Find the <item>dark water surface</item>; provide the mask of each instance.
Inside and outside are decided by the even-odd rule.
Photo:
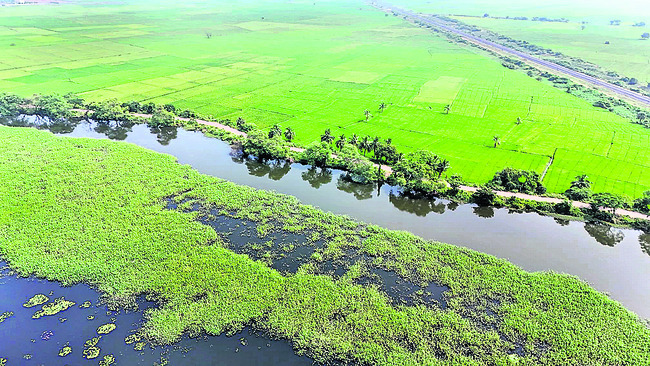
[[[650,245],[650,236],[634,230],[622,230],[577,222],[567,222],[531,213],[510,213],[506,210],[465,204],[459,205],[443,200],[417,199],[401,196],[396,188],[387,186],[358,185],[345,180],[341,171],[311,168],[300,164],[278,163],[266,164],[237,158],[228,144],[201,134],[173,128],[151,129],[144,125],[124,126],[83,122],[53,124],[29,118],[21,122],[12,121],[13,125],[38,125],[55,133],[77,137],[108,138],[130,142],[156,151],[173,155],[183,164],[189,164],[200,172],[252,187],[293,195],[305,203],[339,214],[346,214],[356,219],[393,229],[406,230],[422,237],[467,247],[506,259],[529,271],[551,270],[575,275],[643,317],[650,318]],[[288,342],[273,342],[245,334],[249,345],[241,347],[240,337],[208,337],[199,341],[187,339],[168,351],[165,357],[183,364],[276,365],[311,364],[311,360],[294,355]],[[31,324],[44,319],[29,322],[30,327],[17,326],[19,316],[31,321],[32,310],[20,316],[21,304],[36,292],[55,291],[55,298],[63,295],[79,304],[89,298],[95,304],[97,293],[84,286],[63,289],[52,283],[10,278],[2,280],[0,287],[0,313],[10,310],[17,314],[0,325],[0,357],[7,357],[4,340],[6,335],[18,332],[22,346],[10,351],[21,357],[19,363],[39,364],[35,351],[33,360],[22,360],[23,349],[30,349],[29,339],[34,338],[39,346],[68,341],[56,330],[65,328],[66,323],[58,323],[57,315],[51,325],[32,329]],[[141,318],[139,313],[115,315],[118,329],[100,341],[101,352],[115,353],[119,364],[150,364],[160,360],[162,349],[148,350],[141,354],[124,345],[124,338]],[[389,296],[408,304],[414,289],[390,272],[376,268],[362,282],[377,283]],[[237,237],[245,235],[242,224],[234,221],[206,221],[206,225],[221,226],[234,234],[230,239],[234,250],[255,256]],[[279,271],[292,272],[311,255],[313,248],[306,246],[291,254],[291,258],[279,258],[272,263]],[[90,325],[70,327],[84,334],[76,338],[80,343],[95,336],[95,328],[106,321],[86,321],[84,310],[76,307],[65,312],[81,311],[79,323]],[[443,292],[446,288],[431,284],[425,291],[427,299],[444,308]],[[334,264],[326,264],[322,271],[336,275],[345,272]],[[56,333],[50,341],[40,341],[40,334],[49,327]],[[87,362],[80,358],[81,346],[72,345],[77,357],[71,364]],[[285,237],[285,242],[300,242],[303,238]],[[32,287],[35,283],[45,287],[47,291]],[[106,319],[106,309],[97,312]],[[194,348],[191,352],[183,352],[187,346]]]
[[[140,311],[110,311],[100,303],[98,293],[86,285],[77,285],[70,287],[62,287],[56,283],[32,278],[19,278],[3,268],[0,272],[0,314],[10,310],[15,314],[0,324],[0,357],[8,358],[8,365],[97,365],[104,355],[115,355],[116,365],[153,365],[157,364],[182,365],[217,365],[221,366],[244,365],[258,366],[285,365],[293,366],[312,365],[312,359],[295,355],[289,342],[270,340],[247,329],[232,337],[221,336],[213,337],[206,336],[194,339],[184,338],[174,346],[153,348],[147,345],[140,351],[134,350],[134,344],[126,345],[124,339],[142,323],[142,309],[155,305],[140,300]],[[51,301],[62,296],[67,300],[74,301],[76,305],[55,315],[32,319],[32,315],[42,307],[24,308],[23,304],[37,293],[47,295]],[[98,336],[97,327],[112,322],[118,327],[100,339],[97,345],[101,350],[100,356],[92,360],[85,360],[82,355],[85,341]],[[72,353],[65,357],[58,356],[59,351],[66,343],[72,348]],[[93,304],[88,308],[79,308],[87,300]],[[48,340],[43,340],[43,333],[52,331]],[[0,267],[5,267],[4,263],[0,262]],[[95,317],[90,321],[89,316]]]

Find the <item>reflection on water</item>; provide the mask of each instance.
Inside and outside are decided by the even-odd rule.
[[[644,280],[650,277],[650,237],[633,230],[605,229],[529,213],[510,213],[506,209],[479,208],[471,204],[458,204],[442,200],[433,201],[404,198],[397,188],[388,186],[367,186],[345,181],[341,171],[307,167],[300,164],[251,162],[238,158],[229,144],[204,136],[199,132],[192,132],[179,129],[175,132],[164,132],[170,140],[159,141],[159,133],[143,125],[134,125],[124,140],[155,151],[176,156],[180,163],[190,165],[202,173],[219,177],[236,183],[295,196],[302,202],[339,214],[345,214],[362,221],[393,229],[408,231],[425,238],[467,247],[505,259],[529,271],[551,270],[576,275],[644,317],[650,318],[650,281]],[[104,138],[117,135],[112,133],[106,134],[96,131],[97,124],[81,121],[68,136],[79,137]],[[30,117],[7,123],[26,125],[25,119],[39,129],[49,128],[60,133],[71,128]]]
[[[494,208],[486,206],[475,206],[477,207],[473,207],[473,210],[474,214],[481,218],[492,218],[496,215],[495,214]]]
[[[352,194],[357,200],[362,200],[371,199],[377,188],[378,190],[378,184],[360,184],[353,182],[345,175],[340,175],[337,179],[336,186],[338,190],[348,193]]]
[[[639,237],[639,242],[641,246],[643,252],[649,255],[650,255],[650,234],[641,234]]]
[[[121,141],[125,140],[130,132],[131,132],[134,125],[133,123],[127,122],[108,121],[108,122],[97,123],[94,129],[96,132],[104,135],[112,140]]]
[[[325,168],[310,167],[305,171],[301,175],[303,180],[309,183],[311,187],[318,189],[322,186],[331,182],[332,180],[332,170]]]
[[[156,135],[157,140],[161,145],[165,146],[169,145],[170,141],[176,139],[178,134],[178,127],[151,127],[151,132]]]
[[[622,241],[625,237],[622,231],[614,228],[610,226],[596,223],[586,223],[584,227],[587,233],[592,237],[599,243],[606,246],[613,247]]]
[[[421,217],[426,217],[429,213],[444,214],[447,206],[443,201],[432,199],[428,199],[413,197],[407,194],[401,193],[396,194],[391,192],[389,195],[389,202],[393,204],[398,210],[414,214]]]

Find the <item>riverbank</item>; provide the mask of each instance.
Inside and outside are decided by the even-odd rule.
[[[494,257],[357,222],[302,205],[291,197],[252,189],[202,175],[171,158],[130,145],[98,140],[58,138],[36,130],[2,127],[0,131],[3,140],[0,190],[5,200],[0,217],[0,253],[16,270],[68,283],[86,282],[95,286],[116,306],[129,304],[136,294],[148,294],[162,306],[150,313],[142,333],[152,341],[173,342],[185,331],[203,331],[214,334],[236,330],[248,323],[294,342],[294,346],[319,360],[335,360],[375,364],[414,364],[452,362],[475,364],[507,362],[512,359],[539,364],[555,364],[580,358],[588,363],[639,364],[647,362],[650,333],[632,313],[575,278],[551,273],[528,273]],[[195,221],[196,213],[163,209],[168,196],[179,202],[188,198],[223,215],[254,221],[262,238],[270,231],[304,234],[323,243],[293,275],[282,274],[262,263],[228,251],[221,233]],[[446,286],[444,311],[439,305],[395,306],[378,289],[358,283],[363,265],[382,268],[414,283]],[[314,272],[314,265],[346,253],[358,253],[360,262],[339,277]],[[602,349],[593,340],[619,345],[616,351]]]

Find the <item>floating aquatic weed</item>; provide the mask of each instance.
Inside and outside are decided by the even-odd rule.
[[[113,354],[108,354],[110,355],[105,355],[102,360],[99,361],[99,366],[109,366],[114,364],[115,362],[115,358]]]
[[[58,356],[63,357],[65,357],[72,353],[72,346],[71,348],[67,342],[59,351],[58,354]]]
[[[138,351],[142,351],[146,345],[146,343],[144,342],[137,342],[134,346],[134,350]]]
[[[240,337],[240,343],[242,346],[246,346],[248,344],[248,340],[247,342],[246,338],[242,337],[241,339]]]
[[[87,348],[92,347],[97,345],[102,336],[97,336],[99,337],[95,337],[88,340],[84,343],[84,348]]]
[[[79,308],[88,308],[92,306],[92,303],[88,300],[84,301],[81,305],[80,303]]]
[[[136,333],[134,334],[128,335],[125,339],[125,343],[128,344],[132,344],[141,341],[142,337],[140,334]]]
[[[14,315],[14,312],[10,311],[8,311],[1,314],[0,315],[0,323],[4,322],[5,320]]]
[[[97,345],[102,336],[97,336],[99,337],[95,337],[88,340],[84,343],[84,349],[82,353],[84,358],[89,359],[93,359],[98,357],[100,353],[100,349]]]
[[[39,293],[30,298],[27,302],[23,304],[23,307],[29,308],[41,305],[49,301],[49,297],[43,294]]]
[[[6,366],[7,362],[7,359],[5,358],[0,357],[0,366]]]
[[[89,315],[88,317],[87,315],[87,320],[88,320],[90,321],[95,319],[95,316],[93,315]]]
[[[43,305],[42,309],[36,312],[32,317],[34,319],[38,319],[44,316],[49,316],[54,315],[66,310],[75,305],[75,303],[71,301],[65,300],[64,296],[56,299],[52,303],[48,303]]]
[[[65,323],[63,322],[67,321],[67,318],[61,317],[60,316],[59,321],[61,323]]]
[[[46,330],[48,331],[44,331],[41,336],[41,339],[46,341],[51,339],[51,338],[54,334],[54,332],[50,330]]]
[[[24,357],[23,358],[26,360],[30,360],[33,356],[30,354],[26,354],[22,356]]]
[[[109,323],[102,325],[97,328],[97,333],[101,335],[108,334],[117,328],[118,327],[114,324],[112,323]]]
[[[93,347],[95,346],[84,349],[83,353],[82,353],[84,358],[89,359],[93,359],[97,358],[100,354],[101,351],[99,347]]]

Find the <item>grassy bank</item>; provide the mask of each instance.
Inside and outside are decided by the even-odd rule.
[[[184,332],[233,333],[248,324],[293,341],[296,349],[320,360],[346,360],[359,363],[407,365],[438,364],[575,364],[576,359],[587,364],[643,364],[649,362],[650,333],[635,315],[574,277],[550,273],[528,273],[505,261],[466,249],[424,240],[404,232],[391,231],[305,206],[291,197],[245,187],[200,174],[186,166],[176,164],[173,158],[130,145],[108,141],[59,138],[37,130],[1,127],[0,155],[0,255],[21,273],[38,275],[66,283],[87,282],[99,288],[114,305],[130,305],[139,293],[159,301],[161,308],[149,312],[142,332],[152,341],[167,343],[175,341]],[[434,282],[448,286],[446,310],[433,306],[396,306],[378,289],[355,284],[350,273],[339,278],[315,274],[309,262],[294,275],[286,275],[225,248],[218,232],[195,221],[197,213],[164,209],[168,197],[195,199],[207,207],[221,209],[222,213],[257,222],[259,227],[290,232],[307,232],[311,237],[323,239],[326,245],[313,256],[313,261],[326,261],[351,250],[368,255],[376,266],[399,273],[402,277],[419,284]]]

